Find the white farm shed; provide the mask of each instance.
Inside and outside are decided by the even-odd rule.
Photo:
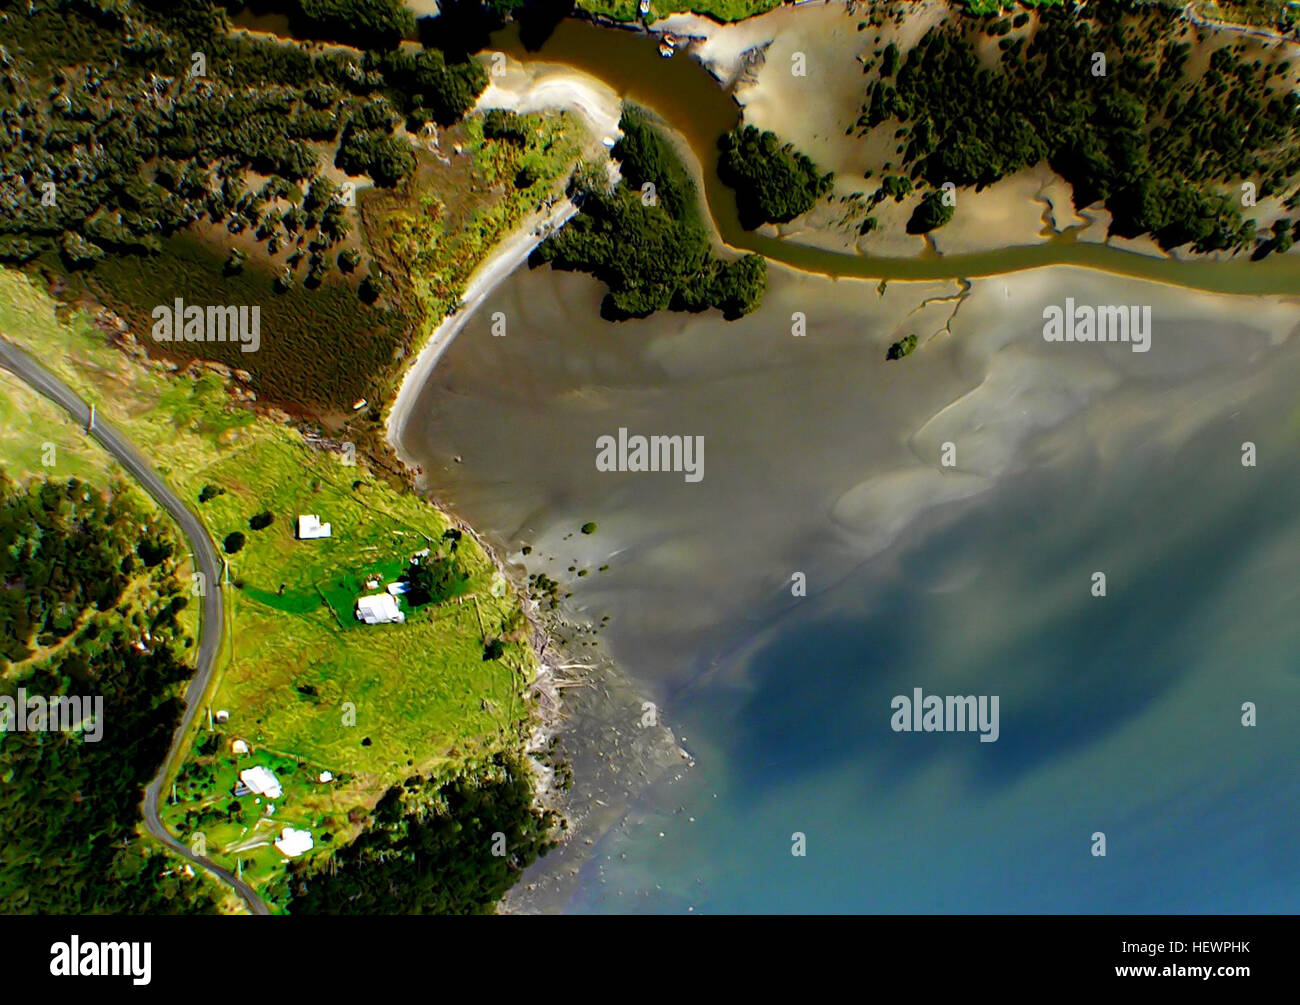
[[[278,779],[272,771],[264,766],[259,765],[240,771],[239,781],[253,793],[271,799],[278,799],[282,793],[282,788]]]
[[[310,832],[286,826],[282,831],[279,839],[275,841],[274,845],[281,853],[290,858],[296,857],[313,848],[314,842]]]
[[[331,524],[321,522],[318,514],[304,514],[298,516],[298,539],[305,540],[327,538],[331,537]]]
[[[367,624],[403,623],[405,619],[404,613],[400,610],[396,599],[387,593],[380,593],[361,597],[358,601],[356,615],[357,619]]]

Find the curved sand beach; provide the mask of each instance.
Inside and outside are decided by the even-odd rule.
[[[565,197],[547,211],[535,215],[498,245],[470,277],[460,308],[442,320],[421,349],[414,362],[406,372],[387,419],[387,432],[390,445],[404,463],[411,465],[412,461],[402,446],[403,433],[409,420],[412,406],[439,359],[471,315],[500,282],[524,262],[542,240],[576,213],[578,208]]]
[[[386,421],[389,444],[404,463],[413,464],[401,442],[415,400],[440,358],[478,306],[512,272],[521,265],[546,237],[569,220],[578,209],[566,196],[547,209],[534,214],[494,248],[469,278],[461,306],[438,324],[406,372]],[[554,64],[523,65],[509,60],[502,71],[493,70],[490,84],[477,101],[476,112],[500,107],[524,114],[548,111],[567,111],[580,118],[594,139],[607,149],[617,139],[621,100],[614,91],[592,76]]]

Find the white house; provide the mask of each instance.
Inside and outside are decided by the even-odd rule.
[[[271,799],[279,798],[282,793],[281,784],[274,774],[266,767],[259,765],[251,768],[242,770],[239,774],[239,780],[250,792]]]
[[[309,831],[285,827],[282,831],[279,839],[274,842],[276,848],[287,857],[291,858],[296,857],[313,848],[315,843]]]
[[[331,537],[331,524],[321,522],[318,514],[304,514],[298,516],[298,539],[305,540],[327,538]]]
[[[356,618],[368,624],[403,623],[406,615],[399,609],[396,599],[387,593],[380,593],[359,598],[357,605]]]
[[[250,751],[248,743],[242,739],[235,739],[231,744],[231,750],[234,755],[247,755]]]

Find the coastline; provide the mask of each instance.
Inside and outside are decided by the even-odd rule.
[[[385,421],[385,437],[390,448],[406,467],[416,468],[400,443],[415,400],[443,353],[487,296],[512,272],[522,264],[542,241],[576,214],[578,208],[567,196],[557,195],[554,201],[529,217],[504,238],[471,273],[457,309],[443,318],[426,338],[413,363],[407,367]],[[559,64],[536,64],[527,67],[513,63],[482,92],[473,111],[477,112],[499,108],[522,114],[550,111],[570,112],[579,118],[602,148],[612,147],[617,134],[622,101],[597,79]]]
[[[471,275],[459,308],[443,318],[426,340],[403,376],[396,396],[386,418],[386,441],[400,461],[414,474],[418,474],[418,468],[401,445],[402,435],[411,417],[411,411],[419,392],[433,371],[440,357],[486,297],[512,272],[522,264],[547,235],[571,218],[578,209],[567,197],[562,197],[549,209],[535,214],[499,243]]]
[[[1069,183],[1042,165],[1009,176],[982,191],[961,191],[963,209],[951,225],[932,233],[933,242],[902,232],[916,199],[882,203],[872,209],[881,226],[864,238],[845,216],[872,186],[861,178],[861,141],[843,136],[843,123],[858,115],[866,56],[860,50],[865,39],[856,26],[864,7],[811,0],[807,3],[787,4],[737,22],[719,23],[701,15],[673,14],[648,25],[583,15],[581,21],[658,39],[671,34],[677,42],[676,59],[688,58],[704,68],[739,108],[742,123],[775,132],[837,176],[832,198],[785,225],[766,225],[742,238],[728,230],[734,251],[754,251],[804,271],[896,280],[938,278],[926,265],[947,259],[962,276],[993,275],[1023,267],[1031,250],[1051,259],[1043,264],[1071,264],[1111,273],[1224,292],[1294,293],[1273,264],[1252,262],[1248,253],[1195,253],[1186,248],[1163,250],[1149,237],[1129,239],[1107,233],[1108,212],[1099,205],[1075,207]],[[944,0],[921,0],[896,25],[886,21],[882,36],[912,46],[928,27],[951,15],[952,5]],[[1250,289],[1197,281],[1201,265],[1251,266]],[[810,105],[805,79],[785,72],[790,57],[804,52],[819,98]],[[1267,226],[1283,211],[1279,200],[1262,199],[1256,217]],[[1005,252],[1019,260],[1005,270],[987,259]],[[1172,276],[1173,266],[1192,267],[1185,280]],[[1042,219],[1044,193],[1054,208],[1048,220]],[[711,182],[707,193],[711,203],[724,194]],[[1153,264],[1127,266],[1127,255]],[[826,255],[845,260],[838,270]],[[1275,274],[1266,282],[1260,264]],[[872,163],[889,155],[876,149]],[[1294,47],[1296,42],[1279,38],[1278,44]],[[1300,253],[1296,248],[1272,259]]]
[[[570,824],[559,850],[529,870],[502,900],[501,911],[552,911],[563,904],[592,841],[626,814],[626,805],[610,805],[595,796],[586,768],[607,760],[616,774],[615,757],[624,758],[631,752],[615,739],[615,755],[600,747],[603,731],[611,728],[609,710],[631,710],[639,698],[608,657],[576,656],[554,637],[574,625],[555,612],[542,612],[521,581],[520,564],[507,562],[502,551],[466,526],[518,589],[531,625],[540,670],[530,687],[539,700],[539,723],[526,747],[538,774],[538,796],[548,807],[558,808]],[[385,421],[387,443],[417,482],[422,473],[401,443],[416,403],[442,356],[470,318],[544,238],[578,212],[567,197],[533,216],[499,243],[472,273],[459,307],[437,324],[405,373]],[[561,109],[577,113],[604,142],[601,126],[609,126],[608,103],[615,90],[591,74],[559,64],[550,64],[541,62],[527,64],[534,85],[522,90],[493,82],[481,97],[477,109],[501,107],[520,112]],[[1040,245],[1050,240],[1049,230],[1083,230],[1094,222],[1087,212],[1075,209],[1068,189],[1061,193],[1056,176],[1018,180],[1032,195],[1005,211],[1014,214],[1027,206],[1034,232],[1028,239]],[[583,762],[583,790],[572,794],[559,790],[549,755],[558,739],[566,760]],[[705,168],[685,139],[667,123],[674,146],[685,155],[693,177],[701,181]],[[613,23],[607,25],[654,36],[671,29],[662,21],[651,27]],[[659,751],[670,750],[689,764],[692,760],[664,727],[667,741]],[[736,65],[748,72],[754,45],[736,51]],[[1163,280],[1085,265],[1075,266],[1156,283]],[[678,53],[695,59],[699,36],[690,36]],[[642,762],[660,767],[659,777],[673,765],[655,753]],[[944,242],[949,256],[971,251],[954,240]],[[707,212],[711,230],[730,251],[742,251],[722,241],[714,215]],[[1001,234],[1003,229],[980,220],[979,232]],[[417,485],[445,514],[453,511]],[[566,676],[565,671],[577,667],[588,676]],[[1062,265],[1050,262],[1028,267],[1027,271]],[[720,32],[731,26],[710,24],[701,27]],[[1150,258],[1177,258],[1143,249]],[[638,791],[654,781],[636,782]],[[794,270],[821,275],[818,269]]]
[[[565,295],[566,282],[597,284],[592,277],[524,267],[533,251],[580,212],[556,175],[482,229],[489,236],[459,261],[471,267],[438,291],[450,294],[433,309],[414,312],[405,319],[405,344],[395,352],[384,351],[379,409],[342,411],[341,428],[357,430],[368,468],[403,490],[413,511],[429,508],[480,546],[497,575],[511,584],[509,642],[524,642],[503,665],[520,664],[508,685],[512,729],[497,731],[504,748],[528,765],[534,805],[556,810],[563,819],[551,836],[563,843],[553,854],[513,877],[515,883],[496,903],[498,913],[547,911],[585,902],[601,865],[592,858],[611,859],[601,839],[655,798],[656,782],[680,780],[695,761],[666,725],[643,721],[644,689],[653,687],[654,677],[643,673],[641,650],[619,637],[631,608],[668,623],[674,633],[685,625],[699,631],[723,622],[716,614],[727,603],[748,616],[730,615],[745,638],[770,631],[782,612],[767,617],[759,604],[774,599],[788,603],[786,548],[804,563],[812,547],[795,533],[789,513],[825,515],[829,551],[837,555],[890,547],[928,509],[974,497],[1014,473],[1030,451],[1021,448],[1052,425],[1088,415],[1083,406],[1099,400],[1123,377],[1134,385],[1130,399],[1107,399],[1085,429],[1081,418],[1067,428],[1081,430],[1078,441],[1110,460],[1135,441],[1145,450],[1158,436],[1169,443],[1187,440],[1208,421],[1235,421],[1227,394],[1238,387],[1211,371],[1204,393],[1179,400],[1168,385],[1185,376],[1181,367],[1208,366],[1210,337],[1227,344],[1236,323],[1248,337],[1232,343],[1219,366],[1264,369],[1256,358],[1300,335],[1293,310],[1300,301],[1300,285],[1284,296],[1246,300],[1247,293],[1202,293],[1171,275],[1155,280],[1110,258],[1091,265],[1044,261],[1059,252],[1044,245],[1055,243],[1095,243],[1150,259],[1179,259],[1179,251],[1163,252],[1148,239],[1128,244],[1107,237],[1107,211],[1074,207],[1072,190],[1041,163],[1034,176],[1008,176],[1005,187],[963,205],[980,207],[913,253],[903,248],[896,264],[925,257],[953,276],[931,278],[908,274],[890,281],[852,273],[855,263],[875,268],[862,245],[835,247],[833,224],[809,214],[799,219],[804,235],[773,228],[745,235],[730,227],[731,240],[755,240],[775,273],[798,291],[783,299],[776,281],[765,295],[768,309],[760,331],[735,324],[721,322],[713,311],[703,318],[662,312],[658,319],[626,324],[630,337],[616,338],[615,327],[599,320],[588,297]],[[687,429],[705,431],[703,419],[725,410],[726,393],[710,390],[713,399],[694,413],[678,406],[694,383],[704,389],[708,381],[727,392],[742,388],[734,412],[734,426],[707,427],[713,443],[726,427],[737,431],[722,441],[736,454],[771,416],[773,429],[753,438],[760,461],[745,470],[767,479],[773,466],[764,463],[774,441],[788,449],[782,485],[804,490],[813,479],[799,476],[799,463],[840,474],[853,472],[863,456],[844,457],[850,447],[867,455],[880,444],[904,457],[893,469],[869,470],[837,496],[828,489],[811,502],[795,493],[785,500],[759,482],[753,490],[744,486],[736,465],[710,484],[741,485],[735,499],[762,505],[712,506],[714,541],[733,540],[737,550],[724,561],[698,561],[697,595],[691,595],[682,569],[690,565],[691,537],[707,524],[677,497],[665,495],[652,506],[645,482],[604,508],[588,504],[603,497],[582,484],[594,471],[586,450],[564,457],[569,444],[586,445],[599,430],[562,426],[564,398],[528,397],[533,381],[556,380],[566,367],[587,396],[578,405],[605,409],[602,422],[625,415],[685,422]],[[1177,366],[1165,374],[1148,367],[1153,356],[1113,352],[1101,362],[1038,358],[1024,349],[1042,351],[1034,312],[1068,283],[1056,271],[1080,270],[1071,280],[1096,302],[1132,289],[1137,302],[1177,302],[1179,324],[1161,328],[1160,346],[1166,334],[1179,337]],[[618,88],[628,75],[605,78],[538,54],[538,59],[511,60],[504,73],[494,71],[472,112],[501,107],[523,113],[562,110],[573,115],[588,132],[582,144],[563,148],[562,166],[590,158],[617,177],[617,164],[609,158],[623,101]],[[757,95],[778,110],[773,129],[796,114],[795,103],[772,77],[783,75],[781,42],[774,47],[767,75],[762,72],[772,41],[739,48],[740,27],[748,31],[765,17],[794,17],[795,10],[808,6],[802,18],[814,21],[832,7],[828,0],[794,0],[793,4],[730,24],[683,13],[649,25],[587,17],[604,29],[617,27],[656,39],[672,29],[673,17],[701,21],[698,35],[676,33],[678,64],[704,65],[721,86],[717,93],[738,105],[743,116],[762,112],[735,99],[736,90]],[[587,518],[600,518],[600,538],[578,537],[571,548],[587,566],[596,549],[607,552],[614,569],[595,591],[639,577],[642,600],[628,590],[614,619],[619,628],[605,636],[596,604],[583,603],[597,578],[586,579],[558,607],[528,581],[528,572],[559,558],[561,534],[568,540]],[[748,249],[726,243],[721,230],[736,199],[727,188],[711,212],[706,176],[717,182],[710,150],[680,110],[669,117],[653,112],[700,188],[699,201],[717,249],[732,255]],[[256,397],[248,374],[219,363],[195,360],[176,377],[208,371],[220,375],[236,402],[300,435],[325,459],[339,444],[306,427],[317,424],[331,436],[331,417],[298,421]],[[687,702],[699,694],[673,689],[664,692],[677,708],[676,729],[689,734],[703,766],[696,779],[734,763],[705,742],[696,749],[698,710]],[[498,477],[500,496],[538,507],[528,521],[503,520],[491,509],[481,509],[472,481],[458,479],[460,471],[473,478]],[[469,323],[486,326],[498,308],[511,318],[528,317],[516,339],[495,339],[473,326],[452,355],[443,357]],[[408,683],[426,693],[433,675],[431,656],[444,648],[438,641],[413,647]],[[956,589],[970,567],[938,562],[932,576],[914,576],[934,596]],[[923,333],[920,352],[906,364],[881,362],[887,344],[912,328]],[[816,339],[786,339],[784,316],[807,305],[817,311]],[[962,468],[930,478],[913,470],[931,471],[938,445],[953,442],[962,439]],[[776,745],[756,742],[769,738],[756,730],[752,766],[760,784],[772,782]],[[865,432],[860,446],[835,430],[844,411],[842,403],[868,401],[875,412],[844,427]],[[956,277],[977,266],[962,258],[974,250],[968,242],[981,233],[994,236],[985,260],[995,271],[969,273],[976,281]],[[463,428],[499,427],[494,439],[458,440],[447,403],[462,401]],[[734,62],[734,77],[725,82],[700,55],[713,38]],[[778,248],[816,247],[816,237],[836,258],[802,259],[809,267],[788,264]],[[798,372],[792,364],[791,348],[812,347],[834,366]],[[955,391],[909,425],[904,408],[917,408],[946,381]],[[325,320],[322,333],[337,344],[332,364],[339,373],[352,364],[341,348],[348,340]],[[780,395],[814,390],[820,401],[837,405],[819,414]],[[310,472],[306,466],[289,465],[275,487],[303,488]],[[194,236],[219,248],[240,241],[221,237],[219,226],[200,222]],[[115,358],[120,348],[130,358],[141,345],[129,332],[120,339],[110,332],[106,347]],[[553,286],[566,313],[527,313]],[[784,708],[777,689],[752,701],[758,713]],[[478,660],[477,648],[450,670],[458,686]],[[550,482],[522,477],[521,459],[529,455]],[[865,379],[836,381],[852,374],[846,360],[870,359]],[[496,688],[467,687],[471,706],[496,697]],[[697,678],[703,681],[745,668],[714,663]],[[482,531],[470,525],[440,493],[462,500]],[[508,409],[512,394],[539,405],[530,412]],[[637,413],[633,407],[636,396],[657,399],[656,410]],[[955,283],[960,290],[952,295],[923,296],[929,288]],[[1015,214],[1017,228],[1031,227],[1027,237],[1011,234],[1003,217]],[[141,352],[137,364],[162,372],[166,361],[150,360]],[[550,495],[570,493],[575,503],[545,504]],[[473,449],[485,443],[507,447],[494,455]],[[435,750],[424,729],[415,749]],[[481,615],[474,641],[489,641]],[[903,440],[880,435],[892,429],[912,432]],[[722,573],[735,578],[731,589],[717,588]],[[710,90],[706,76],[702,88],[683,92],[698,98]],[[893,331],[878,321],[898,310]],[[363,219],[352,238],[366,240],[368,229]],[[466,217],[461,212],[445,230],[453,233]],[[383,751],[384,770],[401,763]],[[1032,221],[1021,219],[1028,205],[1039,215]],[[694,652],[706,653],[710,647],[687,640]],[[659,392],[671,387],[682,396],[676,401]],[[126,394],[117,403],[129,407],[138,396]],[[761,524],[769,515],[780,522],[774,529]],[[260,508],[270,495],[252,492]],[[499,578],[492,583],[493,596],[502,597]],[[514,715],[520,696],[525,700],[522,717]],[[395,654],[385,646],[380,658],[390,662]],[[754,522],[749,533],[741,533],[746,516]],[[1014,328],[1012,314],[1030,319]],[[529,286],[522,295],[512,292],[516,283]],[[851,357],[842,340],[855,339]],[[1168,457],[1180,462],[1184,455],[1170,449]],[[461,389],[481,390],[477,401]],[[501,185],[508,191],[511,177],[503,173]],[[603,492],[608,477],[594,476]],[[795,760],[808,754],[790,746]],[[321,174],[334,178],[338,169],[326,168]],[[1161,285],[1148,295],[1142,284]],[[664,573],[660,578],[645,575],[645,569]],[[741,585],[759,599],[750,603]],[[629,543],[631,530],[644,537]],[[793,434],[777,427],[796,424]],[[701,321],[718,330],[704,333]],[[1271,317],[1276,331],[1264,331]],[[673,612],[674,603],[691,618]],[[600,37],[586,39],[595,49]],[[768,332],[780,337],[763,343]],[[584,352],[600,365],[588,365]],[[516,610],[528,623],[519,626]],[[560,332],[568,342],[549,337]],[[241,482],[249,469],[240,465]],[[663,95],[671,89],[657,81]],[[849,10],[870,5],[849,3]],[[455,451],[455,463],[443,465]],[[838,361],[829,351],[843,351]]]
[[[405,479],[433,506],[476,542],[516,591],[530,627],[530,642],[537,659],[537,672],[527,686],[535,700],[534,723],[522,752],[534,774],[534,797],[540,807],[555,811],[565,824],[556,835],[559,845],[550,855],[533,864],[497,905],[503,913],[558,912],[571,895],[581,868],[596,839],[626,815],[636,794],[695,761],[666,725],[638,728],[645,696],[602,649],[595,653],[570,644],[570,637],[590,629],[556,610],[544,611],[529,590],[523,565],[506,560],[506,543],[489,540],[425,485],[423,470],[402,442],[420,396],[443,354],[487,298],[526,261],[536,247],[577,213],[577,205],[563,195],[533,214],[502,239],[469,276],[459,307],[437,323],[406,370],[385,419],[385,443],[403,467]],[[493,83],[481,96],[475,109],[504,108],[517,112],[568,111],[580,117],[604,149],[613,145],[623,101],[609,89],[576,70],[537,64],[522,71],[512,66],[504,83]],[[556,769],[561,766],[584,781],[581,787],[560,784]],[[620,730],[617,723],[634,724]]]

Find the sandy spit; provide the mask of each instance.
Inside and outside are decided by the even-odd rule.
[[[482,302],[507,276],[515,270],[548,235],[561,226],[577,212],[577,207],[566,196],[550,208],[534,215],[497,246],[470,277],[460,308],[445,317],[428,339],[404,377],[387,419],[387,432],[390,445],[404,463],[411,465],[412,461],[402,448],[403,433],[409,420],[412,407],[441,356]]]

